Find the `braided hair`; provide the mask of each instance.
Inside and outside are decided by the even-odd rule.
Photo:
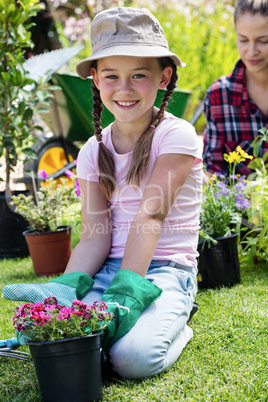
[[[169,83],[157,114],[153,118],[149,126],[136,142],[133,152],[133,157],[126,179],[128,184],[132,183],[135,185],[139,185],[142,178],[146,172],[149,161],[151,146],[155,129],[161,122],[164,118],[164,114],[171,96],[173,94],[178,79],[177,68],[175,64],[171,58],[166,57],[158,59],[161,69],[163,69],[168,66],[172,67],[173,72]],[[93,92],[93,121],[95,129],[95,134],[96,138],[99,143],[99,150],[98,161],[100,182],[104,193],[109,201],[116,186],[115,175],[115,165],[113,157],[111,153],[102,141],[101,115],[103,108],[100,93],[93,81],[92,94]],[[92,67],[96,68],[97,64],[95,61]]]

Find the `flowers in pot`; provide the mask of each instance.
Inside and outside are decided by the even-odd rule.
[[[48,177],[45,171],[41,171],[37,173],[44,181],[38,191],[35,191],[35,196],[21,194],[17,196],[12,196],[12,202],[11,204],[15,206],[15,211],[21,214],[29,223],[29,227],[32,231],[40,233],[47,232],[56,231],[58,227],[58,217],[63,215],[77,199],[77,182],[75,176],[69,176],[73,181],[73,186],[67,185],[67,179],[63,178],[60,178],[60,185],[54,180]]]
[[[95,302],[91,307],[78,300],[74,300],[71,307],[66,307],[59,304],[56,297],[52,296],[47,298],[41,303],[34,303],[36,304],[27,303],[20,306],[15,309],[15,314],[12,319],[13,323],[17,331],[24,335],[31,342],[47,342],[85,336],[95,333],[103,331],[113,318],[113,314],[106,311],[108,306],[102,301]]]
[[[248,155],[239,146],[235,151],[224,155],[225,159],[230,163],[230,173],[228,177],[218,174],[214,174],[203,186],[203,200],[200,218],[201,228],[199,234],[199,243],[198,250],[199,252],[198,267],[199,272],[197,277],[200,288],[216,287],[223,285],[228,285],[240,282],[240,271],[237,246],[237,240],[240,230],[242,219],[250,205],[250,199],[245,193],[247,182],[245,178],[235,174],[235,165],[246,158],[252,159],[252,156]]]
[[[78,300],[74,300],[71,307],[66,307],[59,305],[56,298],[52,296],[47,298],[41,303],[32,304],[28,303],[16,308],[13,323],[17,331],[28,337],[26,343],[29,347],[34,363],[43,401],[56,402],[60,400],[77,402],[99,400],[102,396],[100,342],[101,331],[105,331],[106,326],[111,322],[115,315],[106,311],[108,306],[101,301],[89,306]]]
[[[64,213],[69,212],[71,206],[77,199],[77,182],[75,176],[71,176],[68,180],[72,179],[73,185],[67,185],[67,179],[61,178],[59,183],[47,177],[45,172],[41,172],[42,176],[45,180],[39,190],[35,192],[35,196],[22,194],[12,197],[12,203],[15,207],[16,211],[29,221],[29,230],[24,233],[29,249],[36,275],[55,275],[64,271],[68,262],[72,250],[71,243],[71,226],[59,226],[59,217],[62,217]]]
[[[229,236],[233,233],[239,232],[242,218],[250,204],[250,198],[245,194],[245,190],[247,183],[245,176],[235,175],[235,165],[247,158],[252,159],[253,157],[244,152],[239,146],[237,150],[224,155],[225,160],[229,161],[230,171],[229,178],[216,173],[203,185],[203,199],[200,220],[201,228],[199,234],[199,239],[204,242],[208,242],[208,245],[217,243],[217,238]]]

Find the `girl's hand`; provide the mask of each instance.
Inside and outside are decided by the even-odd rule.
[[[119,339],[123,336],[134,326],[144,309],[160,297],[162,290],[157,286],[146,279],[128,270],[124,270],[120,269],[113,279],[109,287],[103,294],[102,299],[108,305],[108,311],[115,315],[114,319],[107,326],[102,337],[102,348],[106,354],[110,347]]]

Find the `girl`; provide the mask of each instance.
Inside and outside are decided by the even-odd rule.
[[[229,175],[229,166],[222,155],[234,151],[238,145],[249,154],[253,154],[252,142],[258,134],[258,130],[263,127],[268,128],[268,0],[238,0],[235,9],[234,19],[235,23],[237,47],[240,57],[231,75],[222,77],[213,83],[207,92],[205,100],[205,112],[207,123],[204,135],[204,150],[203,155],[205,165],[209,173],[219,172],[225,175]],[[247,166],[249,160],[236,166],[236,173],[247,176],[251,171]],[[268,151],[268,144],[263,141],[260,151],[260,157]]]
[[[201,163],[195,130],[190,124],[169,114],[165,110],[177,82],[177,66],[184,66],[179,57],[170,52],[161,25],[147,9],[116,8],[99,13],[91,24],[92,56],[78,63],[77,72],[83,80],[92,75],[93,83],[95,137],[90,138],[80,151],[77,164],[77,172],[81,189],[82,215],[82,229],[81,240],[74,250],[64,275],[39,287],[24,284],[7,286],[3,292],[5,296],[14,300],[22,300],[22,288],[30,290],[35,301],[40,299],[40,291],[47,296],[52,294],[72,300],[73,292],[85,302],[91,304],[96,300],[104,300],[116,316],[105,332],[102,345],[116,372],[123,377],[130,379],[155,375],[170,367],[176,360],[193,334],[192,329],[186,324],[192,309],[197,287],[196,281],[197,265],[196,261],[201,197]],[[103,104],[114,114],[114,122],[102,131],[100,122]],[[153,107],[158,88],[166,90],[160,109]]]

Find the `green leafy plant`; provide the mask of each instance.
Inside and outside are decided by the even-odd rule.
[[[268,151],[261,157],[259,156],[261,144],[268,142],[268,131],[265,127],[259,130],[259,135],[254,140],[252,145],[253,147],[253,154],[255,158],[248,165],[253,171],[249,176],[249,181],[245,189],[245,193],[249,195],[251,199],[250,207],[247,212],[247,216],[251,229],[247,234],[243,242],[244,247],[242,256],[248,260],[257,262],[259,260],[268,260],[268,244],[267,240],[268,234]]]
[[[75,175],[70,175],[68,179],[73,181],[73,187],[68,180],[68,186],[67,183],[67,178],[60,178],[60,183],[52,179],[45,179],[40,189],[35,194],[35,200],[33,195],[20,194],[16,196],[12,196],[12,200],[11,205],[15,205],[15,211],[23,216],[29,223],[30,229],[39,232],[56,231],[58,226],[58,220],[60,216],[64,214],[77,199],[79,192],[78,183]],[[48,176],[44,171],[40,173],[44,179]]]
[[[6,190],[9,192],[10,184],[10,175],[14,168],[18,164],[18,159],[23,157],[27,159],[34,158],[36,154],[31,146],[34,140],[33,134],[35,130],[42,130],[41,127],[37,126],[33,118],[34,112],[40,102],[44,105],[49,105],[52,95],[49,87],[46,86],[46,79],[42,80],[40,86],[34,80],[27,78],[27,73],[24,68],[25,57],[24,59],[25,48],[33,47],[31,39],[31,34],[29,30],[32,25],[30,18],[36,15],[38,11],[42,9],[42,4],[34,0],[0,0],[0,91],[1,95],[0,100],[0,157],[4,155],[6,168],[5,177]],[[32,89],[27,91],[27,86]]]
[[[235,165],[247,158],[252,159],[252,157],[245,152],[239,146],[237,150],[224,155],[225,160],[229,161],[230,173],[227,178],[220,174],[215,174],[207,181],[203,184],[203,199],[200,217],[200,222],[201,228],[199,234],[199,241],[217,243],[217,238],[229,236],[233,233],[239,233],[242,219],[250,205],[250,201],[249,197],[245,195],[245,190],[247,183],[245,177],[234,174],[235,170]]]
[[[12,319],[15,329],[21,333],[28,340],[32,342],[40,342],[53,341],[70,338],[86,336],[90,334],[99,332],[105,329],[109,322],[113,319],[114,315],[106,311],[108,306],[102,301],[96,302],[90,306],[78,300],[73,301],[71,308],[59,305],[56,297],[50,296],[41,303],[34,303],[36,304],[27,303],[20,306],[15,309],[15,314]]]
[[[210,181],[203,186],[203,199],[200,217],[200,222],[201,228],[199,232],[199,241],[207,241],[216,244],[217,242],[216,238],[229,236],[232,233],[237,232],[237,228],[241,221],[241,214],[236,206],[235,198],[229,188],[225,183],[225,178],[215,175]]]

